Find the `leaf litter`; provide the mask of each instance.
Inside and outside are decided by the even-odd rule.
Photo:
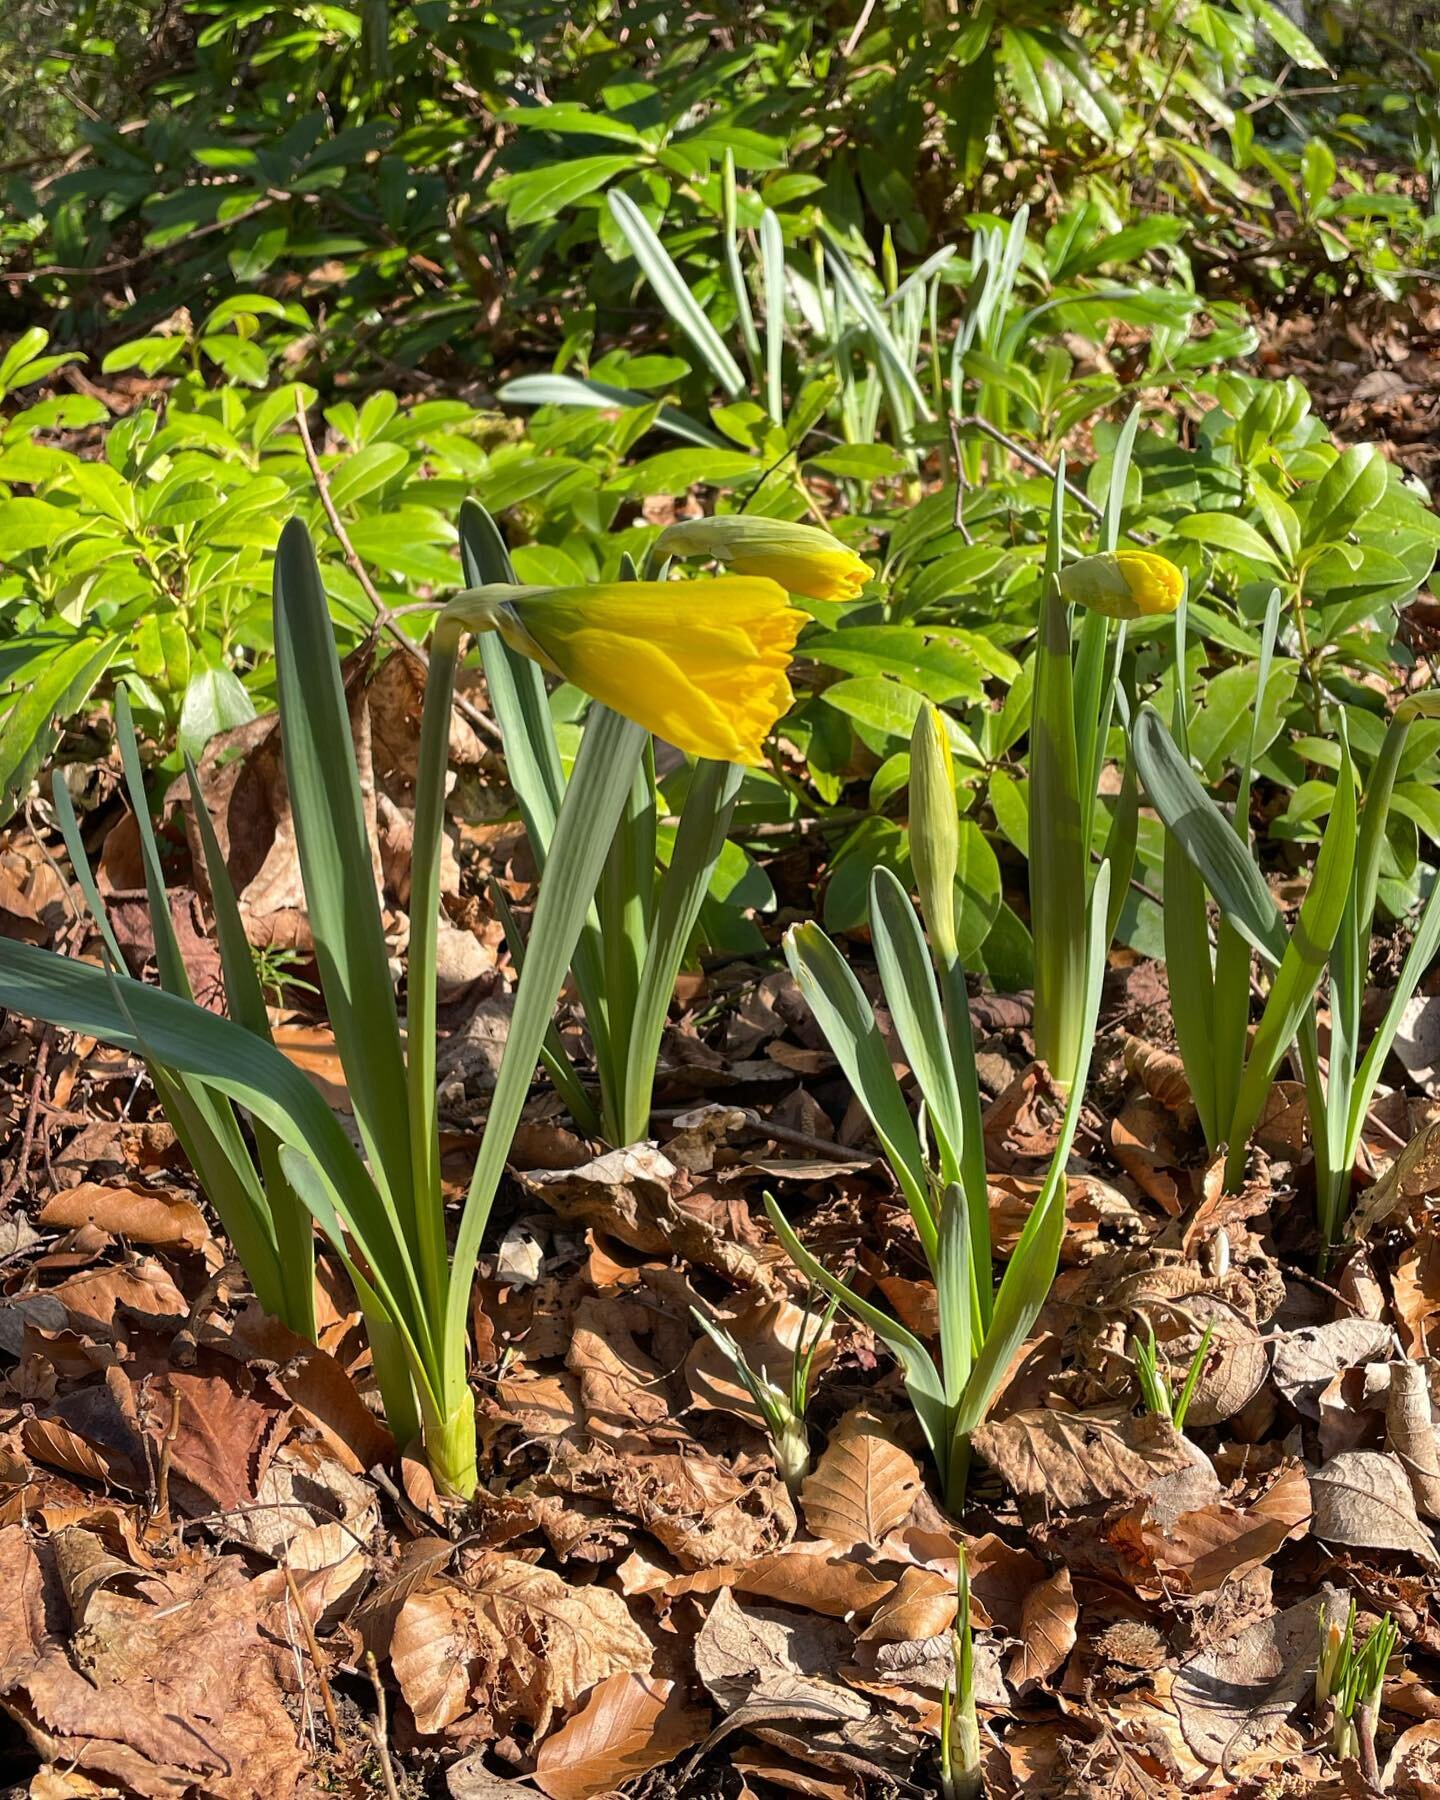
[[[702,1307],[770,1380],[785,1384],[813,1302],[766,1224],[760,1195],[771,1187],[816,1253],[927,1339],[939,1316],[914,1228],[787,972],[735,960],[688,984],[661,1058],[656,1143],[615,1150],[581,1140],[543,1085],[534,1094],[472,1308],[483,1489],[469,1507],[448,1506],[385,1432],[353,1295],[322,1257],[319,1344],[306,1344],[260,1313],[129,1059],[63,1039],[42,1072],[22,1024],[4,1025],[11,1079],[40,1082],[41,1132],[0,1230],[0,1702],[40,1794],[275,1796],[383,1790],[382,1761],[404,1792],[492,1800],[502,1786],[572,1800],[617,1793],[889,1795],[934,1789],[942,1695],[954,1672],[957,1558],[967,1558],[984,1776],[992,1794],[1363,1794],[1361,1772],[1335,1762],[1314,1696],[1324,1605],[1356,1600],[1362,1634],[1389,1611],[1403,1628],[1372,1731],[1381,1793],[1440,1793],[1439,1445],[1429,1360],[1440,1314],[1440,1153],[1429,1098],[1392,1111],[1356,1215],[1354,1255],[1332,1284],[1309,1275],[1284,1084],[1261,1126],[1271,1157],[1239,1194],[1223,1194],[1176,1057],[1136,1031],[1149,1005],[1120,1000],[1102,1020],[1105,1110],[1081,1135],[1068,1174],[1060,1277],[977,1433],[966,1508],[947,1515],[888,1353],[844,1314],[825,1326],[814,1363],[810,1473],[788,1490],[752,1396],[691,1316]],[[523,915],[535,879],[522,838],[507,827],[459,824],[444,891],[453,951],[441,1020],[446,1146],[463,1169],[505,1032],[514,971],[476,883],[494,874]],[[1007,1255],[1032,1207],[1060,1114],[1029,1052],[1024,1001],[985,994],[972,1007],[984,1076],[991,1235]],[[275,745],[257,724],[212,744],[202,778],[231,802],[247,927],[257,945],[308,954]],[[371,773],[387,930],[404,947],[414,695],[397,658],[351,688],[357,747]],[[348,1120],[329,1027],[296,986],[275,1014],[278,1042]],[[1173,1378],[1205,1347],[1184,1433],[1140,1406],[1133,1343],[1148,1328]],[[3,929],[44,942],[60,913],[26,902]],[[472,785],[496,780],[478,744],[462,739],[452,757]],[[109,866],[125,877],[124,818],[105,804]],[[1418,1010],[1404,1051],[1414,1078],[1426,1021]],[[200,904],[186,954],[211,956]],[[168,844],[187,870],[183,821]],[[561,1031],[584,1043],[563,1001]]]

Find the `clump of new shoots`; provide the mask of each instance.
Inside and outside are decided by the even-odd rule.
[[[1388,1612],[1360,1644],[1355,1640],[1356,1606],[1351,1599],[1344,1627],[1327,1615],[1325,1639],[1317,1667],[1316,1704],[1321,1717],[1329,1708],[1333,1749],[1339,1760],[1361,1760],[1367,1752],[1373,1762],[1373,1735],[1387,1666],[1398,1645],[1399,1631]]]
[[[1178,1393],[1171,1388],[1168,1366],[1162,1371],[1152,1325],[1146,1321],[1146,1339],[1133,1338],[1133,1353],[1137,1377],[1147,1412],[1169,1420],[1178,1434],[1182,1431],[1213,1336],[1213,1321],[1207,1325]]]

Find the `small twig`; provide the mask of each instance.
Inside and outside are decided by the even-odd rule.
[[[964,520],[964,502],[968,488],[963,465],[963,449],[960,438],[960,422],[952,412],[947,421],[955,473],[956,489],[953,517],[953,526],[967,546],[973,545],[973,539]]]
[[[46,1081],[47,1069],[54,1038],[52,1028],[46,1025],[42,1030],[37,1047],[27,1110],[12,1171],[0,1193],[0,1209],[8,1208],[17,1196],[26,1176],[33,1148]]]
[[[334,1700],[328,1680],[326,1668],[307,1609],[297,1586],[292,1569],[286,1561],[282,1566],[288,1594],[298,1617],[303,1638],[319,1684],[322,1703],[333,1748],[341,1749],[340,1728]]]
[[[853,54],[858,43],[864,34],[874,9],[875,0],[866,0],[853,28],[841,48],[840,55],[847,59]]]
[[[156,1480],[154,1517],[169,1521],[169,1482],[174,1446],[179,1434],[181,1411],[181,1397],[178,1389],[172,1392],[169,1423],[162,1439]]]
[[[374,1653],[367,1648],[364,1658],[365,1668],[370,1677],[376,1700],[376,1717],[371,1726],[371,1732],[380,1760],[382,1778],[388,1800],[401,1800],[389,1753],[387,1713],[384,1693]]]
[[[327,478],[322,468],[310,433],[303,392],[297,388],[295,399],[295,417],[305,459],[328,522],[348,566],[373,610],[375,630],[384,632],[428,672],[429,656],[399,625],[394,614],[380,595],[353,545],[331,495]],[[461,696],[455,695],[453,707],[483,736],[498,744],[503,741],[498,725]]]
[[[979,415],[967,414],[951,421],[958,435],[958,429],[974,429],[989,437],[1030,468],[1055,480],[1057,469],[1036,452],[1016,441]],[[1103,509],[1091,500],[1087,494],[1067,478],[1064,484],[1065,492],[1097,520],[1103,518]]]

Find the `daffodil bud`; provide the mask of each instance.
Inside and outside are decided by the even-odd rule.
[[[1082,605],[1108,617],[1124,620],[1173,613],[1183,594],[1184,578],[1180,570],[1165,557],[1144,550],[1126,550],[1085,557],[1065,567],[1060,574],[1060,589],[1066,603]]]
[[[923,705],[916,717],[910,748],[910,804],[909,827],[910,852],[923,912],[935,950],[948,963],[957,953],[954,897],[959,845],[958,810],[952,757],[942,717],[933,705]]]
[[[832,535],[819,527],[775,519],[736,514],[687,520],[664,529],[654,547],[654,557],[705,557],[722,563],[740,574],[772,579],[788,591],[828,602],[856,599],[872,575],[869,565]]]

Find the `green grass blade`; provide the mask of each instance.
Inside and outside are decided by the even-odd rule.
[[[936,1244],[936,1228],[928,1195],[925,1165],[920,1143],[870,1004],[844,957],[814,921],[793,927],[784,940],[786,960],[850,1086],[866,1110],[883,1151],[905,1195],[927,1256],[933,1258]]]
[[[302,1283],[282,1264],[275,1218],[267,1191],[261,1184],[230,1102],[200,1082],[157,1062],[146,1046],[137,1043],[164,1112],[240,1260],[264,1309],[314,1340],[313,1281]],[[93,971],[118,984],[125,963],[84,851],[68,790],[57,770],[52,785],[56,815],[75,874],[112,964],[111,971]],[[313,1269],[313,1250],[307,1247],[305,1268]]]
[[[622,191],[612,188],[607,197],[610,213],[664,308],[702,356],[731,400],[744,393],[745,379],[725,345],[696,300],[640,209]]]
[[[540,1059],[581,1133],[586,1136],[597,1137],[601,1135],[601,1121],[569,1057],[556,1021],[552,1019],[541,1048]],[[523,975],[524,957],[524,936],[499,882],[493,878],[489,885],[492,908],[503,929],[517,976]]]
[[[623,1087],[627,1102],[622,1142],[634,1142],[647,1135],[656,1063],[679,968],[692,939],[709,884],[726,839],[744,771],[733,764],[705,760],[696,764],[681,812],[669,865],[661,882],[659,900],[648,942],[633,1012]]]
[[[1341,761],[1332,808],[1305,900],[1274,980],[1254,1038],[1231,1125],[1226,1181],[1233,1188],[1243,1177],[1250,1135],[1259,1117],[1279,1062],[1294,1041],[1308,1010],[1350,902],[1356,845],[1356,805],[1352,766],[1341,713]]]
[[[892,870],[878,865],[871,875],[869,909],[872,940],[884,994],[898,1038],[925,1103],[926,1116],[938,1148],[941,1180],[946,1185],[960,1181],[965,1127],[939,992],[925,938],[911,900]]]
[[[1201,874],[1228,920],[1275,967],[1285,955],[1286,937],[1282,916],[1261,875],[1229,823],[1207,795],[1152,707],[1140,707],[1132,736],[1133,749],[1147,796]]]
[[[626,1084],[630,1040],[648,946],[656,877],[656,811],[653,740],[647,740],[602,871],[596,902],[599,919],[607,1030],[605,1061],[597,1061],[602,1093],[602,1114],[606,1135],[618,1145],[632,1141],[627,1135],[631,1109]],[[637,1136],[648,1136],[648,1106]]]
[[[1215,988],[1207,926],[1205,890],[1199,871],[1174,834],[1166,830],[1163,853],[1163,944],[1176,1039],[1206,1143],[1213,1156],[1221,1148],[1233,1103],[1221,1114],[1216,1101],[1217,1057],[1214,1016]],[[1175,616],[1175,654],[1176,688],[1173,717],[1173,736],[1178,751],[1188,768],[1188,722],[1185,689],[1186,602],[1182,599]],[[1136,767],[1133,751],[1126,768]]]
[[[844,252],[827,236],[825,240],[825,258],[834,280],[837,291],[868,332],[880,362],[921,419],[931,423],[934,416],[909,360],[900,349],[880,309],[856,274]]]
[[[782,378],[786,289],[784,243],[779,221],[774,212],[767,207],[761,217],[760,240],[765,300],[765,361],[767,408],[774,423],[783,423],[784,409]]]
[[[943,1385],[947,1408],[956,1408],[968,1382],[977,1346],[978,1330],[972,1307],[976,1284],[970,1241],[969,1211],[963,1189],[957,1184],[948,1185],[940,1202],[937,1256],[934,1270],[940,1328]]]
[[[1088,854],[1079,784],[1069,613],[1059,587],[1064,492],[1063,465],[1054,484],[1036,651],[1031,721],[1031,785],[1029,873],[1035,956],[1035,1035],[1037,1052],[1059,1082],[1074,1063],[1085,981]]]
[[[557,823],[545,879],[541,883],[526,954],[525,973],[518,987],[506,1048],[456,1240],[444,1334],[447,1394],[464,1389],[464,1350],[471,1284],[480,1242],[546,1034],[642,752],[647,736],[640,727],[605,708],[594,708],[588,722]]]
[[[387,1193],[414,1251],[420,1250],[411,1195],[412,1172],[406,1083],[398,1020],[345,694],[323,585],[313,546],[303,524],[292,518],[282,532],[275,563],[275,648],[285,769],[316,960],[353,1111],[379,1186]]]
[[[956,1415],[955,1430],[968,1434],[982,1421],[998,1384],[1036,1320],[1053,1283],[1064,1235],[1066,1167],[1081,1114],[1106,964],[1106,948],[1098,923],[1108,908],[1109,868],[1103,864],[1097,874],[1090,905],[1095,916],[1088,934],[1089,950],[1079,1044],[1073,1064],[1068,1070],[1068,1099],[1058,1142],[1043,1185],[1002,1278],[991,1322]]]
[[[924,1344],[888,1313],[864,1300],[820,1263],[803,1245],[771,1195],[767,1192],[764,1197],[766,1212],[787,1254],[811,1283],[839,1300],[839,1304],[871,1329],[896,1358],[901,1368],[907,1390],[938,1465],[944,1471],[948,1454],[949,1415],[942,1378]]]
[[[234,1021],[267,1041],[273,1041],[267,1008],[237,899],[192,758],[185,756],[185,767],[195,821],[208,878],[229,1014]],[[315,1337],[312,1215],[294,1192],[281,1162],[279,1140],[260,1120],[251,1121],[283,1281],[289,1300],[285,1317],[292,1322],[297,1315],[309,1321],[302,1335]],[[236,1244],[242,1263],[246,1261],[242,1247]]]
[[[743,343],[753,373],[758,381],[762,362],[762,352],[739,250],[738,219],[734,154],[727,146],[722,164],[722,202],[724,233],[724,253],[728,279]]]
[[[282,1143],[310,1158],[324,1174],[334,1217],[341,1219],[372,1269],[382,1272],[410,1318],[422,1314],[403,1238],[339,1121],[306,1076],[274,1047],[237,1024],[159,989],[22,944],[0,939],[0,1005],[153,1058],[161,1067],[190,1076],[240,1105],[271,1128]]]

